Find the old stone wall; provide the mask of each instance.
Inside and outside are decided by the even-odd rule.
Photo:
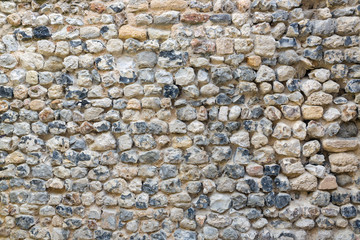
[[[283,240],[326,239],[351,240],[360,239],[359,105],[360,101],[360,5],[354,0],[132,0],[97,1],[13,0],[0,3],[0,239],[148,240],[234,240],[238,239]]]

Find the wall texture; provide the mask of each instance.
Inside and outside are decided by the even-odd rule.
[[[0,235],[0,239],[104,240],[111,239],[151,240],[280,239],[286,240],[319,239],[354,240],[360,237],[359,105],[360,100],[360,6],[353,0],[304,1],[298,0],[208,0],[42,1],[14,0],[0,2]]]

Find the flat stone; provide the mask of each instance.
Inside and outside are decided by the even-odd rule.
[[[349,138],[347,139],[343,138],[334,138],[330,139],[326,139],[322,140],[322,145],[324,149],[325,150],[331,152],[341,152],[355,150],[358,148],[359,141],[358,140],[354,138]]]
[[[355,154],[347,153],[334,153],[336,154],[331,154],[329,155],[329,159],[331,167],[331,171],[337,173],[348,172],[352,172],[357,171],[359,161]]]

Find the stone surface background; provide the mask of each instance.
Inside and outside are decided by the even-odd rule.
[[[299,0],[201,0],[45,1],[13,0],[0,3],[0,239],[78,239],[188,240],[283,239],[358,239],[360,235],[359,111],[360,91],[360,5],[354,0],[303,1]]]

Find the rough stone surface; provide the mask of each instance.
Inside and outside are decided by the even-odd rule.
[[[306,1],[296,0],[114,0],[99,1],[8,0],[0,3],[0,239],[107,240],[153,240],[322,239],[360,239],[359,107],[360,101],[360,6],[357,1],[341,0]]]

